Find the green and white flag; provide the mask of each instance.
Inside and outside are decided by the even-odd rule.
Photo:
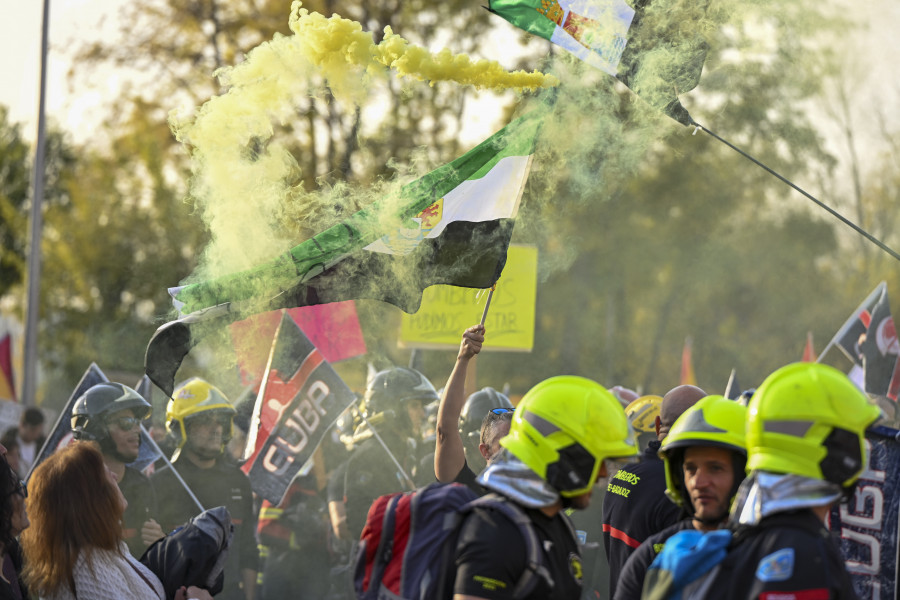
[[[418,309],[423,288],[437,284],[487,288],[497,281],[504,264],[512,228],[529,170],[534,141],[542,119],[534,112],[515,120],[459,158],[404,186],[396,198],[379,201],[288,251],[272,261],[246,271],[169,290],[182,315],[231,302],[243,314],[283,308],[365,298],[387,301],[410,313]]]
[[[522,29],[561,46],[581,60],[616,77],[618,73],[618,67],[627,43],[628,33],[636,12],[622,0],[591,1],[575,0],[489,0],[490,10]]]
[[[663,3],[654,4],[654,0],[635,0],[633,8],[622,0],[489,0],[489,10],[521,29],[550,41],[571,53],[584,62],[615,77],[646,102],[683,125],[696,124],[678,99],[679,95],[689,91],[698,85],[709,46],[700,32],[699,21],[705,18],[707,0],[690,3],[677,11]]]

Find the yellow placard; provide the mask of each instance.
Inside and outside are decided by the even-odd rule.
[[[483,351],[530,351],[533,345],[534,335],[537,269],[537,248],[529,245],[510,245],[506,264],[492,297],[485,322],[486,338]],[[488,296],[488,290],[466,288],[444,285],[436,285],[425,289],[420,309],[414,314],[402,314],[399,346],[403,348],[444,349],[458,348],[465,329],[480,322]]]

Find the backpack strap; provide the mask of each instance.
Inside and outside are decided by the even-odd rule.
[[[384,506],[384,511],[380,524],[380,530],[376,530],[374,535],[367,531],[369,525],[368,520],[372,518],[372,512],[368,515],[366,528],[364,528],[361,541],[355,543],[350,553],[351,558],[350,565],[353,585],[358,598],[377,598],[378,592],[386,567],[393,554],[395,519],[395,509],[401,495],[397,493],[377,498],[369,511],[374,511],[378,503]],[[377,535],[377,544],[374,548],[370,547],[375,541]],[[377,518],[372,524],[377,523]]]
[[[393,554],[395,522],[395,513],[397,504],[401,498],[401,494],[396,494],[389,500],[384,514],[381,535],[377,549],[375,554],[374,567],[371,581],[378,582],[379,586],[384,574],[384,571],[391,559]],[[377,585],[373,589],[378,590]]]
[[[543,560],[543,550],[531,520],[521,507],[503,496],[491,493],[472,501],[463,508],[462,512],[468,512],[476,508],[486,508],[498,511],[517,526],[522,535],[525,544],[526,556],[526,567],[512,591],[514,598],[523,598],[532,592],[541,578],[552,588],[555,584],[551,575]],[[567,519],[563,519],[567,522],[571,535],[575,537],[574,529]]]

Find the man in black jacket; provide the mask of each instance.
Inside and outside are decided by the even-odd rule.
[[[499,442],[503,448],[476,480],[508,505],[537,537],[542,550],[536,558],[528,556],[524,535],[508,514],[489,507],[474,508],[463,520],[454,554],[452,585],[453,597],[459,600],[518,598],[548,600],[579,598],[582,589],[583,571],[578,541],[564,509],[584,509],[589,506],[594,485],[607,471],[607,461],[616,458],[635,458],[637,450],[632,431],[621,405],[613,395],[597,383],[581,377],[561,376],[543,381],[530,390],[517,406],[509,434]]]
[[[508,434],[514,408],[507,396],[489,387],[477,391],[465,398],[465,385],[468,365],[480,352],[485,339],[484,326],[479,324],[466,329],[463,334],[456,362],[442,393],[437,415],[434,461],[434,472],[438,481],[464,483],[479,494],[484,492],[475,481],[476,476],[500,450],[500,440]]]

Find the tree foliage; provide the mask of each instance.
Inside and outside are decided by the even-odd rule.
[[[32,148],[22,135],[21,124],[8,122],[8,108],[0,105],[0,297],[25,281],[27,273],[27,250],[30,221],[32,169]],[[75,158],[74,153],[61,132],[51,129],[46,136],[44,167],[44,210],[57,209],[64,210],[69,203],[68,184]]]
[[[656,394],[675,386],[684,337],[693,336],[695,371],[708,392],[721,392],[733,367],[745,388],[755,384],[775,367],[800,357],[807,329],[823,344],[892,263],[858,264],[839,228],[774,177],[711,138],[647,116],[648,108],[608,77],[563,60],[564,82],[588,91],[576,110],[555,116],[552,124],[572,143],[590,146],[577,164],[564,149],[539,154],[516,229],[515,241],[538,244],[541,262],[534,352],[527,355],[482,354],[479,383],[521,392],[548,375],[574,373]],[[109,64],[129,69],[131,80],[110,106],[105,126],[59,170],[57,202],[47,208],[41,342],[42,359],[72,385],[91,360],[108,369],[139,373],[151,332],[172,314],[165,289],[191,274],[209,238],[188,195],[189,149],[176,144],[166,122],[169,111],[183,104],[194,106],[223,91],[212,75],[276,34],[288,35],[286,3],[269,0],[138,0],[124,6],[121,36],[77,49],[72,75],[77,81]],[[687,100],[693,117],[791,179],[810,181],[835,167],[806,108],[830,67],[823,47],[834,23],[806,0],[793,0],[778,9],[744,2],[725,28],[707,33],[711,49],[700,86]],[[308,95],[296,99],[295,117],[277,132],[299,165],[297,184],[308,191],[347,183],[363,187],[396,174],[398,166],[423,158],[437,166],[466,150],[459,137],[475,94],[453,85],[410,85],[389,77],[383,94],[359,109],[342,105],[313,77]],[[336,12],[380,36],[386,24],[413,43],[483,56],[492,27],[503,27],[476,3],[390,0],[376,3],[316,0],[304,6],[327,15]],[[1,294],[21,279],[27,150],[14,126],[3,126],[4,152],[0,157],[0,234],[3,238]],[[366,362],[405,364],[409,353],[396,349],[397,309],[362,301],[360,309],[370,354],[341,368],[363,374]],[[873,227],[890,228],[895,186],[890,155],[877,179],[861,186]],[[455,352],[426,352],[424,368],[438,386],[449,371]],[[534,44],[518,52],[518,67],[540,67]],[[656,140],[644,147],[629,141],[649,136]],[[500,95],[495,101],[508,107],[515,98]],[[599,113],[616,116],[601,123]]]

